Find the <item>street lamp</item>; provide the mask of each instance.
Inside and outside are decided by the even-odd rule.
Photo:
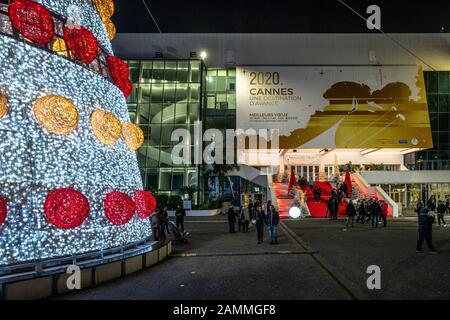
[[[205,60],[207,58],[207,54],[206,51],[202,51],[200,54],[200,58],[203,60]]]

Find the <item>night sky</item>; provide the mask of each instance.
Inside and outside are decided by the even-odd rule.
[[[367,30],[365,21],[349,10],[336,0],[301,0],[297,1],[239,0],[192,0],[146,0],[161,29],[165,33],[306,33],[318,33],[377,32]],[[381,6],[382,18],[382,29],[386,32],[440,32],[443,26],[446,32],[450,32],[450,1],[438,0],[421,1],[389,0],[343,0],[349,5],[363,15],[368,5],[375,4]],[[141,0],[115,0],[116,12],[113,18],[119,32],[134,32],[149,33],[158,32],[146,10]]]

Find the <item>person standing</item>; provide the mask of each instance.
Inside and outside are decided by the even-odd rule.
[[[381,207],[377,198],[372,204],[371,207],[371,214],[372,226],[373,228],[378,227],[378,221],[381,211]]]
[[[445,212],[446,214],[448,210],[446,204],[439,200],[437,208],[437,212],[438,222],[439,226],[441,226],[441,222],[444,227],[447,227],[446,223],[444,219]]]
[[[345,232],[349,225],[351,221],[351,226],[353,229],[354,225],[354,218],[356,214],[356,209],[352,200],[349,200],[347,205],[346,208],[346,212],[347,218]]]
[[[432,255],[437,253],[432,244],[432,225],[434,221],[434,217],[430,214],[428,210],[423,203],[420,202],[418,205],[418,210],[419,238],[417,242],[416,248],[416,252],[418,253],[422,252],[422,245],[424,241],[426,241],[429,251]]]
[[[313,177],[311,177],[309,183],[310,192],[311,191],[313,191],[314,181]]]
[[[184,218],[186,215],[185,211],[179,203],[177,206],[177,208],[175,213],[176,219],[176,225],[179,230],[183,233],[184,231]]]
[[[163,211],[163,216],[164,226],[167,232],[167,234],[170,234],[169,226],[169,222],[168,207],[166,206],[164,206]]]
[[[437,206],[436,199],[435,195],[432,195],[429,199],[427,203],[427,206],[431,215],[435,215],[436,210]]]
[[[250,218],[249,210],[247,206],[242,206],[239,215],[240,224],[240,228],[242,227],[242,232],[247,233],[248,231],[249,226]],[[241,230],[241,229],[239,230],[240,232]]]
[[[277,229],[279,222],[279,215],[277,211],[275,209],[273,205],[272,204],[269,208],[269,213],[268,211],[266,221],[268,226],[269,232],[270,244],[278,244],[277,233],[278,235]]]
[[[258,205],[256,208],[256,217],[255,215],[256,225],[257,234],[258,244],[264,243],[263,242],[263,233],[265,221],[265,214],[261,206]]]
[[[159,232],[158,217],[160,210],[158,207],[150,216],[150,222],[152,230],[153,239],[154,241],[158,241],[159,239]]]
[[[244,220],[240,217],[242,217],[241,213],[242,214],[243,207],[241,206],[240,208],[239,206],[237,218],[238,226],[238,232],[244,231],[243,230],[243,222]]]
[[[364,199],[360,199],[362,200],[359,200],[359,204],[357,208],[358,216],[357,222],[364,224],[365,222],[365,217],[367,212],[366,211],[366,205]]]
[[[387,223],[388,207],[388,203],[383,200],[381,204],[381,216],[383,223],[383,227],[387,227]]]
[[[335,200],[332,198],[331,197],[328,201],[327,206],[327,212],[326,217],[327,217],[329,213],[330,220],[333,220],[334,216],[335,206]]]
[[[229,232],[230,233],[235,233],[235,229],[236,217],[236,212],[233,207],[234,206],[231,206],[228,211],[227,214],[228,214]]]
[[[159,210],[158,213],[157,218],[158,216],[158,224],[159,240],[164,240],[166,239],[165,230],[165,223],[164,214],[164,210]]]

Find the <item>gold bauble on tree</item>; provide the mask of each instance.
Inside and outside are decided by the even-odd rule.
[[[115,38],[116,34],[116,28],[113,22],[108,18],[104,20],[103,20],[106,30],[108,34],[109,40],[113,40]]]
[[[106,145],[111,145],[115,143],[120,137],[122,129],[120,122],[113,114],[107,111],[103,110],[97,110],[92,113],[91,120],[91,124],[94,134],[100,142]]]
[[[108,34],[109,40],[113,40],[115,38],[116,34],[116,28],[110,18],[113,16],[115,8],[113,0],[94,0],[95,5],[104,25],[106,30]]]
[[[71,133],[78,127],[78,113],[77,109],[71,101],[65,97],[54,95],[49,95],[37,99],[34,104],[33,112],[36,119],[39,124],[50,132],[59,135],[66,135]]]
[[[115,9],[114,3],[113,0],[94,0],[95,5],[97,10],[99,14],[102,19],[109,18],[113,16]]]
[[[124,141],[129,150],[134,152],[142,146],[144,142],[144,134],[141,128],[134,124],[130,122],[124,122],[122,126],[122,135],[124,139]]]
[[[4,117],[8,111],[8,102],[6,96],[2,93],[0,91],[0,119]]]

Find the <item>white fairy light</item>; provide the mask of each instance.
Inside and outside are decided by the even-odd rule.
[[[68,255],[109,248],[144,239],[152,233],[149,221],[139,219],[137,214],[124,226],[114,226],[104,215],[103,199],[111,190],[120,191],[132,196],[135,191],[143,188],[135,152],[131,153],[121,138],[113,146],[105,146],[98,141],[91,130],[90,117],[93,111],[100,108],[114,114],[122,123],[129,120],[125,98],[118,88],[99,75],[58,55],[53,54],[9,37],[0,35],[0,90],[7,96],[9,111],[0,121],[0,193],[8,200],[8,214],[6,220],[0,228],[0,265]],[[46,220],[43,211],[44,201],[51,190],[64,187],[72,187],[81,192],[88,198],[90,206],[89,216],[79,227],[69,230],[58,229]],[[79,117],[78,127],[71,135],[59,136],[49,133],[36,122],[32,110],[33,103],[38,98],[50,94],[59,95],[70,99],[77,108]],[[82,25],[91,30],[106,50],[112,50],[101,20],[90,5],[82,3]],[[36,0],[48,8],[64,15],[68,6],[80,0]]]

